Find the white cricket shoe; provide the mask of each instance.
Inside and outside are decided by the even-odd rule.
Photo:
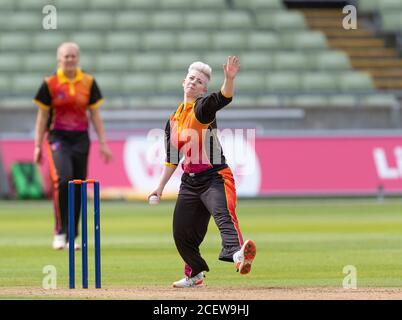
[[[75,240],[74,247],[75,251],[77,251],[81,249],[81,248],[80,244],[76,241]],[[66,249],[69,249],[69,244],[67,241],[66,245]]]
[[[55,234],[54,237],[52,245],[53,249],[57,250],[61,250],[65,248],[66,244],[66,234]]]
[[[242,275],[247,274],[251,271],[251,266],[254,259],[256,255],[256,247],[255,243],[251,240],[246,240],[240,250],[236,252],[233,256],[233,260],[235,265],[235,267]]]
[[[176,288],[188,288],[203,287],[204,285],[204,274],[205,273],[201,272],[195,276],[190,278],[188,277],[186,277],[180,280],[173,283],[173,287]]]

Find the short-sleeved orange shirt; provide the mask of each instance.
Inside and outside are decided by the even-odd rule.
[[[183,102],[170,117],[166,125],[165,132],[166,156],[165,165],[170,166],[177,166],[182,156],[184,157],[182,164],[184,172],[189,173],[196,173],[205,171],[213,167],[218,166],[225,165],[226,161],[218,138],[216,132],[217,127],[216,112],[223,108],[232,101],[232,97],[226,97],[219,91],[199,98],[193,103],[188,103],[185,107]]]
[[[33,101],[40,107],[51,111],[51,118],[49,122],[50,125],[49,130],[82,131],[88,130],[88,119],[87,112],[88,108],[94,109],[98,107],[103,101],[101,93],[93,76],[84,72],[78,68],[74,80],[69,80],[59,68],[54,75],[47,77],[38,91]]]

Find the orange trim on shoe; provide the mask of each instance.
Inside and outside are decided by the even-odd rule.
[[[236,267],[240,273],[240,274],[244,275],[249,273],[251,270],[252,263],[256,255],[256,247],[255,243],[251,240],[247,240],[244,244],[241,250],[243,250],[243,261],[236,264]]]

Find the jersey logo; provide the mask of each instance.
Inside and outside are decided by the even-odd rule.
[[[59,150],[61,145],[59,141],[57,141],[53,143],[49,146],[51,146],[51,150],[54,151],[55,151]]]
[[[64,91],[57,91],[56,95],[58,99],[65,99],[66,97],[66,95]]]

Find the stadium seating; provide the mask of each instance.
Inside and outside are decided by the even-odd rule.
[[[0,1],[0,12],[7,11],[12,11],[14,9],[15,1],[13,0],[3,0],[5,1]]]
[[[400,12],[382,12],[381,17],[382,15],[382,26],[383,30],[387,31],[391,31],[402,30],[402,11]]]
[[[16,71],[14,70],[18,70],[22,63],[22,59],[21,56],[14,53],[1,53],[0,56],[0,66],[1,74],[4,74],[10,72],[10,73]],[[0,91],[3,92],[1,89],[2,86],[0,84]]]
[[[242,71],[237,78],[238,105],[246,107],[253,106],[279,107],[288,106],[352,106],[361,102],[360,95],[354,96],[358,92],[372,92],[376,89],[369,74],[355,71],[346,52],[333,49],[323,32],[310,29],[303,13],[296,10],[288,10],[282,0],[207,0],[199,1],[177,0],[56,0],[52,1],[2,0],[0,6],[0,98],[2,102],[11,101],[9,96],[15,97],[16,101],[22,97],[32,97],[44,76],[56,70],[56,47],[64,41],[76,41],[81,47],[81,65],[83,69],[94,74],[102,90],[108,97],[111,107],[139,107],[144,102],[148,106],[162,107],[164,103],[176,101],[182,90],[181,85],[186,69],[191,62],[201,60],[210,64],[213,69],[213,75],[209,86],[210,90],[219,90],[223,79],[221,68],[228,55],[240,55]],[[57,30],[43,31],[41,23],[42,7],[48,3],[57,5]],[[367,0],[359,3],[364,10],[380,10],[388,15],[399,7],[395,0]],[[371,105],[383,101],[391,104],[392,96],[374,96],[366,101]],[[393,12],[394,17],[385,23],[383,27],[393,29],[401,20],[398,12]]]
[[[258,11],[262,9],[276,10],[283,9],[284,5],[282,0],[251,0],[247,1],[239,0],[233,0],[234,6],[235,8],[256,11]]]
[[[402,1],[396,0],[365,0],[363,1],[359,1],[359,10],[365,13],[371,13],[378,12],[380,16],[382,30],[387,31],[402,31]]]
[[[105,35],[104,42],[104,47],[106,51],[120,52],[124,51],[135,52],[141,48],[141,39],[139,35],[131,32],[127,32],[110,32]]]
[[[140,71],[152,71],[157,72],[164,69],[166,64],[166,59],[164,55],[156,53],[140,53],[138,54],[134,54],[131,59],[132,63],[133,70]]]
[[[285,11],[281,12],[263,11],[257,11],[256,14],[257,27],[264,29],[271,29],[280,31],[287,30],[299,30],[306,29],[306,22],[303,15],[299,12],[289,12]]]

